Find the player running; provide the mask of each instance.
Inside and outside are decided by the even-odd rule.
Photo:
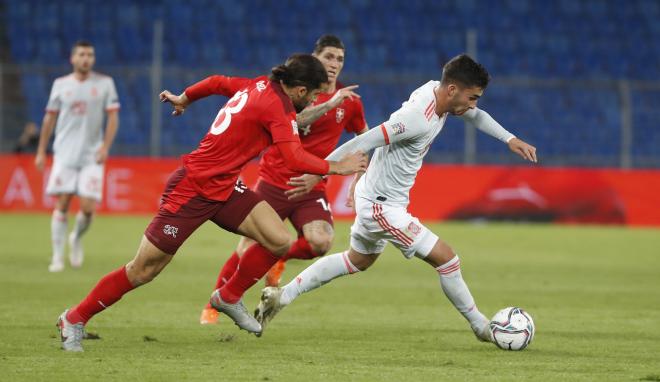
[[[283,288],[268,287],[264,289],[256,313],[257,319],[264,325],[274,317],[280,309],[290,304],[301,294],[313,290],[338,277],[366,270],[373,264],[389,242],[398,248],[406,258],[417,257],[425,261],[438,272],[442,289],[454,306],[468,321],[477,338],[483,341],[491,341],[488,325],[489,321],[478,309],[461,275],[459,258],[449,246],[408,212],[409,192],[422,165],[423,158],[437,134],[441,131],[448,115],[460,116],[484,132],[508,144],[510,149],[527,160],[537,162],[536,149],[508,132],[487,113],[475,107],[490,80],[486,69],[464,54],[452,59],[444,66],[441,81],[430,81],[414,91],[402,107],[391,115],[388,121],[343,145],[326,158],[331,160],[354,150],[368,151],[376,148],[367,172],[358,182],[355,193],[356,218],[351,228],[349,250],[323,257],[304,270]],[[289,192],[293,197],[303,191],[294,189]],[[300,178],[293,183],[305,181]],[[443,187],[452,187],[449,182]]]
[[[80,197],[80,209],[76,215],[74,228],[68,237],[70,266],[77,268],[82,266],[84,254],[81,239],[90,226],[97,202],[102,200],[104,165],[118,129],[118,111],[120,106],[113,78],[92,71],[95,61],[95,53],[93,45],[86,41],[77,41],[72,48],[70,60],[74,70],[71,74],[56,79],[53,84],[44,116],[35,162],[36,167],[42,172],[46,161],[46,149],[55,126],[54,159],[53,166],[48,178],[46,193],[56,197],[51,223],[52,258],[48,270],[52,272],[61,272],[64,268],[64,250],[67,239],[68,211],[73,195]],[[103,134],[103,123],[107,115],[105,134]]]
[[[243,293],[260,279],[277,260],[288,251],[291,241],[286,227],[273,209],[257,195],[237,180],[247,162],[271,144],[276,146],[284,159],[282,163],[296,171],[318,174],[351,174],[366,169],[366,157],[361,153],[354,153],[339,161],[327,161],[307,153],[300,144],[296,120],[296,111],[300,111],[315,99],[328,80],[324,67],[319,60],[310,55],[292,55],[283,65],[273,68],[271,76],[249,80],[220,76],[212,76],[189,87],[178,97],[165,90],[160,94],[162,101],[173,103],[175,116],[181,114],[192,101],[214,94],[233,95],[220,111],[197,149],[183,157],[183,165],[170,176],[161,199],[159,211],[146,229],[135,258],[127,264],[103,277],[85,298],[75,307],[62,313],[57,322],[63,349],[70,351],[82,351],[81,342],[85,325],[91,317],[115,303],[126,293],[154,279],[171,260],[179,247],[205,221],[210,220],[223,229],[249,237],[260,243],[249,248],[241,258],[238,269],[225,285],[214,292],[211,298],[213,307],[227,315],[241,328],[254,333],[261,333],[261,326],[247,311],[242,302]]]
[[[323,255],[331,248],[334,235],[332,215],[325,191],[326,181],[320,181],[308,194],[289,201],[284,192],[292,188],[287,183],[291,177],[300,177],[302,173],[294,171],[284,166],[281,154],[275,147],[269,147],[260,161],[259,178],[254,191],[274,208],[282,220],[289,219],[298,233],[298,238],[285,255],[281,257],[266,275],[266,286],[278,286],[285,262],[289,259],[311,259]],[[338,37],[331,35],[324,35],[317,40],[313,54],[322,62],[328,74],[329,84],[328,88],[318,96],[314,104],[297,115],[298,129],[302,145],[305,150],[321,158],[326,157],[335,147],[343,131],[361,134],[368,131],[362,103],[357,95],[352,91],[356,86],[343,87],[336,82],[344,65],[345,47]],[[254,244],[254,240],[243,237],[234,252],[224,264],[216,281],[215,289],[221,288],[234,273],[241,257],[247,248]],[[209,302],[203,310],[200,317],[200,324],[217,324],[218,312]]]

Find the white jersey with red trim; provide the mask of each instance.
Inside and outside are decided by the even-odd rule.
[[[440,85],[440,81],[430,81],[413,91],[409,99],[403,103],[401,108],[392,114],[388,121],[375,128],[382,131],[386,145],[375,150],[365,175],[361,177],[356,187],[355,196],[383,204],[408,206],[409,202],[409,192],[415,181],[416,176],[422,165],[423,159],[434,139],[444,126],[447,114],[440,117],[435,113],[435,100],[434,89]]]
[[[65,166],[83,166],[94,162],[96,153],[103,143],[103,127],[106,111],[117,110],[120,106],[113,78],[92,71],[88,78],[82,81],[75,78],[73,74],[58,78],[54,81],[45,112],[53,112],[58,113],[55,135],[54,149],[55,161]]]

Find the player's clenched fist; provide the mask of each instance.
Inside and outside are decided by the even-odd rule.
[[[185,93],[185,92],[178,96],[173,94],[169,90],[165,90],[160,93],[159,97],[162,103],[166,103],[168,102],[172,104],[174,108],[172,115],[176,116],[180,115],[184,113],[185,109],[190,103],[190,102]]]

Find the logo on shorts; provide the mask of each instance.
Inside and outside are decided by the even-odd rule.
[[[345,114],[345,110],[342,108],[337,108],[336,111],[336,123],[341,123],[341,122],[343,119]]]
[[[421,231],[421,227],[413,222],[410,222],[407,228],[407,231],[411,233],[414,236],[418,235]]]
[[[240,193],[244,193],[248,188],[246,185],[239,180],[238,180],[234,186],[235,191],[239,192]]]
[[[164,226],[163,231],[165,235],[169,235],[175,238],[178,232],[178,228],[174,226],[168,224]]]

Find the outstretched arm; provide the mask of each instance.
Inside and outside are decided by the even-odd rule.
[[[358,151],[366,153],[378,147],[384,146],[390,143],[389,135],[383,123],[380,126],[372,129],[363,134],[361,134],[350,140],[339,147],[325,158],[329,160],[337,160],[350,153]]]
[[[533,146],[516,137],[497,122],[486,112],[480,109],[476,108],[468,111],[460,117],[467,121],[483,132],[494,137],[503,142],[507,143],[511,151],[512,151],[525,159],[535,163],[537,162],[536,152],[536,148]]]
[[[183,114],[188,105],[197,100],[212,95],[223,95],[229,97],[233,96],[237,91],[246,86],[253,80],[248,78],[234,77],[230,77],[219,75],[213,75],[202,80],[186,88],[184,92],[177,96],[166,90],[162,91],[159,96],[161,102],[168,102],[172,104],[174,108],[172,115],[177,116]]]
[[[286,183],[293,188],[284,192],[287,195],[288,199],[292,199],[310,192],[323,178],[323,176],[306,173],[297,177],[293,177]],[[364,172],[360,171],[360,172],[355,173],[346,202],[346,207],[352,207],[353,203],[353,193],[355,185]],[[360,135],[364,134],[370,130],[366,124],[364,129],[356,134]],[[368,156],[365,157],[368,163]]]
[[[277,142],[276,146],[280,152],[284,160],[285,165],[293,171],[320,175],[331,174],[347,175],[366,170],[367,162],[366,158],[363,153],[359,152],[348,155],[337,161],[324,160],[313,155],[306,151],[299,142]]]

